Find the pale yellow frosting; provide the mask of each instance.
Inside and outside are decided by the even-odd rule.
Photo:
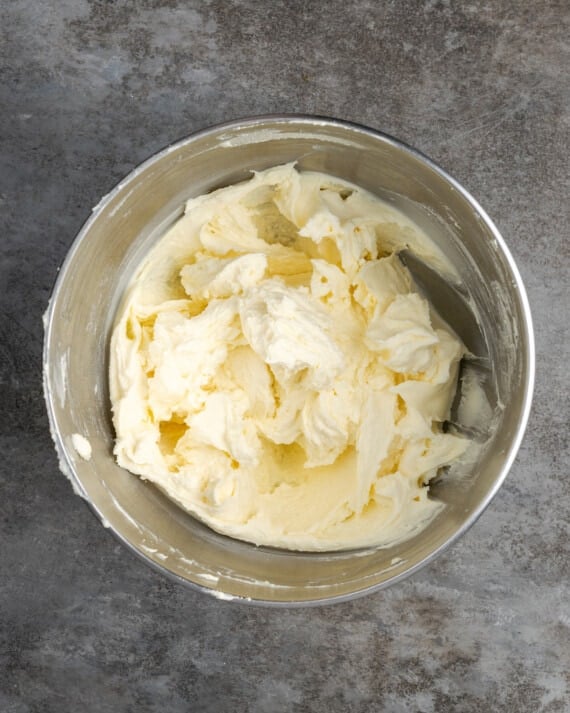
[[[468,441],[440,431],[456,389],[457,365],[464,350],[457,338],[431,314],[429,304],[415,289],[410,274],[397,257],[397,250],[409,245],[426,255],[433,247],[417,227],[400,212],[353,185],[319,173],[299,173],[292,164],[254,174],[252,180],[188,201],[185,213],[148,256],[126,296],[111,342],[110,384],[116,439],[115,453],[119,465],[155,483],[184,508],[219,532],[255,543],[302,550],[327,550],[386,544],[401,540],[427,523],[442,505],[429,499],[427,484],[441,468],[463,454]]]

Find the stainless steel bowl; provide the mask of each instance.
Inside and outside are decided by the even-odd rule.
[[[451,177],[418,152],[377,131],[333,119],[288,115],[246,119],[203,130],[165,149],[136,169],[99,203],[77,237],[59,273],[46,316],[44,355],[44,382],[48,414],[62,469],[104,524],[137,555],[162,572],[183,583],[220,597],[268,604],[307,605],[350,599],[395,583],[432,560],[471,526],[495,495],[513,463],[528,418],[534,380],[534,347],[530,311],[520,276],[500,233],[476,201]],[[461,284],[449,284],[407,255],[412,270],[446,320],[452,325],[476,357],[465,367],[476,371],[495,416],[492,429],[464,421],[456,425],[479,439],[481,446],[471,465],[453,468],[434,485],[432,493],[447,505],[423,532],[396,546],[347,552],[303,554],[255,546],[219,535],[185,513],[152,486],[118,467],[112,458],[113,434],[107,381],[110,333],[121,295],[144,255],[181,212],[186,199],[247,178],[252,171],[295,160],[301,169],[322,171],[352,181],[402,209],[424,228],[449,257],[461,278]],[[76,432],[89,439],[93,456],[87,461],[79,455],[71,439]]]

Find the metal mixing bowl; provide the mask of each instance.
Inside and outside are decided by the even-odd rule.
[[[204,130],[171,146],[139,166],[99,203],[75,240],[60,271],[46,317],[44,353],[44,386],[49,418],[62,469],[101,520],[129,548],[152,566],[181,582],[223,598],[270,604],[305,605],[350,599],[399,581],[436,557],[474,523],[496,493],[513,463],[529,415],[534,375],[534,347],[530,311],[519,273],[501,236],[482,208],[457,182],[421,154],[384,134],[353,124],[318,117],[272,116],[241,120]],[[403,256],[436,307],[476,356],[464,368],[474,370],[495,415],[492,428],[466,422],[455,424],[482,444],[470,464],[451,467],[430,490],[446,507],[421,533],[394,547],[331,553],[299,553],[255,546],[219,535],[180,509],[152,485],[116,466],[112,453],[114,439],[107,382],[110,333],[121,296],[139,263],[164,230],[180,216],[186,199],[247,178],[252,169],[259,170],[294,160],[301,169],[322,171],[349,180],[397,206],[423,227],[450,259],[462,279],[452,285],[409,255]],[[84,460],[71,442],[74,432],[85,436],[92,446],[92,458]]]

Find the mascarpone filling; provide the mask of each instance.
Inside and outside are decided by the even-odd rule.
[[[291,164],[256,173],[249,181],[188,201],[184,214],[153,249],[128,290],[111,340],[110,386],[116,435],[115,454],[119,465],[161,487],[174,501],[219,532],[254,543],[303,550],[331,550],[392,543],[406,538],[426,524],[442,506],[428,497],[428,484],[440,468],[462,455],[469,441],[442,431],[456,389],[458,363],[465,349],[456,337],[431,311],[396,252],[410,244],[425,254],[436,249],[414,224],[394,208],[353,185],[321,173],[301,173]]]

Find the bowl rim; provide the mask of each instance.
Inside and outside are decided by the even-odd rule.
[[[438,164],[417,148],[387,133],[356,122],[316,114],[292,113],[269,113],[248,116],[206,126],[176,140],[149,156],[118,181],[112,189],[99,200],[79,230],[58,270],[43,318],[44,332],[42,356],[43,389],[51,434],[59,460],[60,470],[70,479],[74,492],[84,499],[93,513],[129,551],[153,569],[182,585],[222,600],[274,608],[295,608],[319,606],[350,601],[376,592],[403,581],[428,565],[454,544],[476,523],[500,489],[513,465],[524,436],[530,415],[535,382],[536,363],[534,330],[530,305],[520,272],[504,239],[490,217],[471,193]],[[261,128],[268,122],[315,128],[333,126],[379,140],[407,153],[424,164],[455,189],[479,216],[499,246],[513,278],[523,318],[526,372],[524,383],[524,394],[515,434],[511,442],[500,470],[491,487],[471,514],[451,536],[417,563],[381,582],[346,593],[314,599],[276,600],[228,594],[187,579],[150,558],[113,527],[108,527],[104,516],[88,496],[77,474],[59,429],[53,402],[53,392],[49,371],[51,338],[56,304],[79,247],[104,209],[142,173],[157,161],[197,140],[226,131]]]

